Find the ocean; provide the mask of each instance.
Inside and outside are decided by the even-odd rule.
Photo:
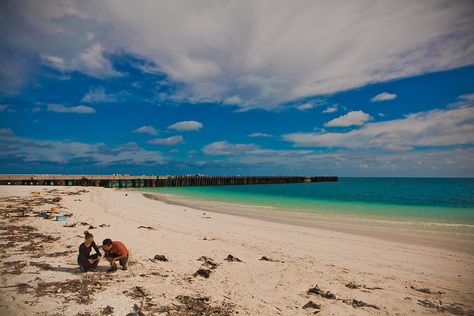
[[[368,219],[382,221],[425,223],[432,225],[464,226],[470,228],[474,228],[474,179],[470,178],[350,178],[341,177],[338,182],[328,183],[310,183],[263,185],[249,185],[198,187],[174,187],[144,188],[143,190],[157,193],[174,195],[192,199],[230,203],[236,204],[255,205],[281,210],[316,213],[328,217]]]

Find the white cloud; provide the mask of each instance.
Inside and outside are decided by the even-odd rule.
[[[224,101],[224,104],[231,105],[238,105],[244,102],[242,100],[238,95],[234,95],[234,96],[226,98]]]
[[[362,111],[351,111],[346,114],[332,120],[326,123],[324,126],[329,127],[340,127],[359,126],[364,124],[368,121],[372,119],[372,117],[368,114]]]
[[[173,146],[183,142],[184,140],[184,138],[180,135],[176,135],[178,136],[173,136],[165,138],[156,138],[149,141],[148,142],[148,143],[158,145]]]
[[[16,112],[16,110],[14,109],[12,105],[4,104],[0,104],[0,112]]]
[[[344,176],[415,176],[454,176],[465,177],[474,175],[474,148],[464,148],[446,150],[430,149],[406,152],[398,148],[392,151],[343,149],[330,152],[301,150],[263,150],[246,153],[239,155],[228,155],[226,161],[230,166],[243,165],[242,171],[258,167],[266,173],[271,173],[275,170],[290,170],[292,174],[319,175],[324,174]]]
[[[453,103],[448,104],[448,107],[451,108],[456,108],[469,106],[473,106],[474,104],[474,93],[470,93],[472,94],[465,94],[457,97],[457,101]]]
[[[388,92],[383,92],[371,98],[371,102],[379,102],[392,100],[396,98],[397,98],[397,96],[396,94],[386,93]]]
[[[64,113],[69,113],[88,114],[92,114],[96,112],[97,111],[93,108],[88,106],[81,105],[68,107],[60,104],[48,104],[47,110],[51,112]]]
[[[70,71],[79,71],[94,77],[101,78],[115,77],[123,75],[120,72],[116,71],[110,61],[105,56],[105,48],[99,43],[95,43],[79,52],[77,56],[68,59],[52,55],[41,55],[41,60],[44,65],[51,67],[63,72]]]
[[[68,67],[66,64],[66,63],[63,58],[57,56],[47,55],[42,55],[41,57],[43,64],[44,64],[48,66],[59,70],[64,71],[68,69]]]
[[[336,104],[333,105],[328,107],[324,110],[323,109],[322,113],[333,113],[338,111],[338,105]]]
[[[107,57],[107,52],[123,51],[144,58],[175,80],[183,83],[182,96],[196,101],[213,100],[219,103],[239,95],[241,107],[273,109],[281,103],[308,96],[328,94],[372,83],[474,64],[474,40],[472,7],[470,1],[393,1],[381,3],[365,0],[346,3],[296,0],[291,2],[251,1],[218,2],[204,0],[191,7],[187,1],[116,2],[112,1],[45,2],[17,1],[15,6],[5,8],[2,38],[6,39],[3,44],[16,54],[24,56],[41,55],[49,56],[49,64],[62,70],[76,70],[101,78],[120,75],[113,67]],[[20,81],[12,70],[22,63],[18,59],[13,69],[2,69],[1,77],[7,76],[14,81]]]
[[[474,93],[469,93],[471,94],[465,94],[458,97],[458,99],[462,100],[463,101],[470,102],[474,102]]]
[[[315,106],[315,104],[308,102],[309,103],[305,103],[297,106],[295,108],[301,111],[302,111],[314,108]]]
[[[74,62],[78,64],[74,67],[92,76],[102,78],[120,76],[121,74],[114,69],[110,61],[104,56],[105,50],[101,43],[94,43],[94,44],[82,52],[79,56],[78,60]]]
[[[8,131],[5,133],[0,132],[0,146],[3,158],[11,157],[17,164],[29,164],[33,162],[50,164],[51,163],[67,164],[73,162],[76,166],[79,162],[90,166],[101,166],[118,164],[122,166],[125,164],[152,165],[158,165],[165,164],[168,160],[158,151],[152,151],[143,149],[135,143],[127,143],[111,147],[101,143],[92,144],[72,141],[40,140],[16,136]]]
[[[150,126],[142,126],[132,131],[132,133],[138,133],[142,134],[157,135],[158,133],[158,132],[154,127]]]
[[[273,135],[265,133],[257,132],[250,134],[247,136],[252,137],[273,137]]]
[[[14,132],[9,128],[0,128],[0,136],[14,136]]]
[[[197,121],[180,121],[182,122],[177,122],[169,126],[168,128],[171,129],[182,132],[185,131],[195,131],[201,129],[203,126],[203,124]]]
[[[255,151],[259,147],[254,144],[233,144],[226,141],[218,141],[207,145],[203,147],[202,151],[207,154],[212,155],[227,155],[238,154]]]
[[[283,135],[284,140],[292,142],[297,146],[312,147],[332,147],[355,148],[380,148],[391,150],[405,151],[415,147],[435,147],[459,145],[474,145],[474,107],[468,107],[446,110],[436,110],[412,114],[400,119],[370,123],[360,128],[343,133],[326,132],[318,133],[294,133]]]
[[[81,102],[94,103],[105,103],[114,102],[116,98],[112,95],[106,94],[106,93],[103,87],[92,88],[82,99]]]

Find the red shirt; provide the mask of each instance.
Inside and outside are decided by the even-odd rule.
[[[128,250],[122,242],[118,241],[113,241],[112,244],[112,246],[108,252],[119,256],[124,256],[128,254]]]

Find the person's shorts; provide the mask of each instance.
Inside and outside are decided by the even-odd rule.
[[[129,256],[129,254],[127,254],[127,257],[120,259],[119,262],[121,266],[125,266],[127,264]],[[110,253],[106,251],[105,256],[107,259],[111,258],[115,258],[120,256],[119,255]]]

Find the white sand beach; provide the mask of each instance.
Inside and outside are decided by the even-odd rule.
[[[1,186],[0,191],[0,225],[1,258],[0,315],[126,315],[133,312],[138,315],[310,315],[316,312],[320,315],[425,315],[448,313],[461,315],[474,313],[474,256],[466,252],[410,242],[410,237],[400,242],[355,233],[334,230],[228,214],[162,202],[144,197],[143,192],[90,187],[41,187]],[[124,242],[131,254],[129,270],[109,274],[104,271],[109,267],[104,261],[99,264],[99,272],[80,273],[76,262],[78,246],[82,243],[84,230],[90,230],[99,245],[105,237]],[[64,227],[65,222],[40,219],[36,213],[59,205],[61,211],[74,213],[68,224],[76,223],[75,227]],[[209,274],[208,278],[193,274],[200,269]],[[156,255],[164,255],[169,261],[152,260]],[[32,196],[33,191],[41,192],[40,197]]]

